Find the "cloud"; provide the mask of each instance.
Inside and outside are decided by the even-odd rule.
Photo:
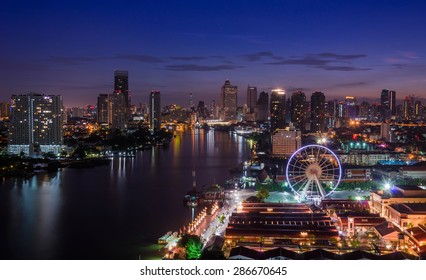
[[[179,65],[169,65],[165,66],[166,71],[167,70],[174,71],[198,71],[202,72],[217,71],[228,70],[232,70],[240,68],[244,68],[243,66],[223,65],[218,65],[210,66],[191,64],[181,64]]]
[[[306,66],[310,67],[317,68],[329,71],[359,71],[372,70],[369,68],[363,68],[351,66],[352,60],[362,58],[367,56],[364,54],[347,54],[325,53],[318,54],[307,54],[303,56],[299,57],[285,59],[285,58],[272,57],[277,60],[273,62],[264,63],[270,65],[297,65]],[[343,66],[340,64],[345,64]]]
[[[347,83],[343,83],[337,84],[331,87],[334,88],[339,88],[352,87],[356,87],[368,85],[370,83],[364,82],[351,82]]]
[[[132,60],[133,61],[145,63],[159,63],[164,62],[164,60],[154,56],[147,55],[129,54],[120,54],[112,57],[114,59]]]
[[[89,63],[94,62],[110,60],[128,60],[145,63],[160,63],[165,61],[155,56],[132,54],[118,54],[118,55],[103,57],[99,57],[77,56],[70,57],[62,56],[52,56],[48,58],[48,61],[60,64],[71,65],[77,65]]]
[[[317,67],[324,70],[335,71],[367,71],[372,69],[370,68],[363,68],[348,66],[338,66],[325,65],[323,66]]]
[[[73,57],[57,56],[51,56],[48,60],[48,61],[60,64],[71,65],[77,65],[91,62],[95,62],[103,59],[99,57],[91,57],[77,56]]]
[[[268,51],[264,51],[255,53],[251,54],[246,54],[241,56],[248,61],[252,62],[261,60],[263,58],[273,58],[274,56],[272,52]]]
[[[323,66],[333,62],[333,60],[317,59],[319,58],[308,56],[305,57],[297,59],[283,59],[273,62],[266,63],[264,64],[277,65],[297,65],[316,66]]]
[[[204,60],[208,58],[209,57],[201,56],[172,56],[174,57],[169,57],[167,58],[173,60],[188,61],[193,61]]]
[[[321,54],[317,54],[317,56],[325,58],[330,58],[338,60],[350,60],[366,57],[368,56],[364,54],[351,54],[345,55],[333,53],[319,53]]]

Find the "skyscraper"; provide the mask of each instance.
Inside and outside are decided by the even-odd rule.
[[[108,116],[109,106],[109,98],[108,94],[99,94],[98,98],[97,99],[97,120],[99,124],[108,124],[109,122]]]
[[[311,98],[311,132],[324,132],[325,126],[325,97],[324,93],[320,92],[313,92]]]
[[[247,104],[249,111],[249,113],[254,113],[256,107],[257,97],[257,89],[256,87],[248,86],[247,91]]]
[[[110,104],[109,105],[109,117],[111,125],[111,129],[118,129],[122,130],[126,129],[129,118],[130,106],[129,98],[128,77],[128,71],[114,71],[114,93],[110,95],[109,100]]]
[[[285,117],[286,113],[285,109],[286,107],[285,103],[286,99],[285,95],[285,91],[280,89],[275,89],[271,91],[270,112],[271,131],[272,133],[277,129],[286,127],[285,126]]]
[[[403,118],[407,120],[410,119],[410,114],[411,110],[410,103],[410,98],[411,97],[407,96],[404,98],[403,107]]]
[[[306,112],[307,114],[306,102],[306,98],[305,93],[299,90],[292,93],[291,100],[291,120],[294,124],[294,126],[302,132],[306,131],[305,130]]]
[[[396,92],[394,91],[389,91],[388,99],[389,101],[389,111],[391,116],[396,116]]]
[[[269,112],[269,96],[267,92],[262,91],[260,94],[258,99],[256,103],[255,116],[255,120],[258,122],[265,122],[268,120]]]
[[[380,108],[381,120],[383,121],[389,118],[389,90],[385,89],[383,89],[381,93],[381,96],[380,101],[381,99]]]
[[[114,93],[119,93],[123,95],[124,96],[123,101],[124,99],[124,106],[129,109],[130,105],[129,87],[128,72],[128,71],[127,71],[118,70],[114,71]]]
[[[352,119],[356,118],[357,116],[356,98],[352,96],[346,96],[345,99],[346,115],[345,117]]]
[[[9,117],[10,113],[10,104],[6,102],[1,102],[0,105],[0,118],[4,118]]]
[[[230,81],[226,80],[224,85],[221,88],[221,115],[223,120],[236,120],[237,118],[237,90],[238,92],[237,86],[235,86],[231,85]]]
[[[150,96],[150,129],[152,132],[157,131],[161,129],[161,99],[160,92],[158,91],[151,91]]]
[[[56,95],[44,95],[33,93],[25,95],[12,95],[12,113],[10,123],[8,142],[8,152],[11,154],[18,154],[23,153],[31,156],[35,154],[51,152],[55,154],[60,153],[63,142],[63,131],[62,127],[63,109],[63,105],[62,96]]]

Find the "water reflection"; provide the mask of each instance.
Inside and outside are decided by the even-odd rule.
[[[137,259],[140,253],[141,244],[155,242],[158,237],[170,230],[177,230],[190,222],[199,210],[183,207],[182,200],[184,196],[192,187],[192,170],[195,169],[198,189],[204,184],[223,183],[230,177],[229,168],[248,158],[251,152],[242,138],[218,131],[188,130],[177,132],[168,150],[158,147],[136,153],[134,158],[119,157],[112,159],[110,165],[84,169],[65,169],[56,173],[39,174],[27,180],[6,178],[0,188],[0,234],[5,237],[0,239],[0,258],[13,259],[46,259],[53,258],[76,259]]]

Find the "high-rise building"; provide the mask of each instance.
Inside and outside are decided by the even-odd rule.
[[[293,129],[294,127],[283,129],[278,129],[273,133],[272,138],[272,155],[276,157],[288,157],[292,155],[295,151],[301,147],[301,134],[300,130]]]
[[[407,120],[410,119],[410,98],[411,97],[407,96],[404,98],[403,107],[403,118]]]
[[[126,101],[125,100],[125,95],[122,94],[118,92],[109,95],[109,122],[111,125],[111,129],[113,130],[117,129],[122,130],[126,129],[129,115],[128,112],[128,108],[124,105]]]
[[[123,95],[124,97],[123,99],[125,104],[123,105],[127,108],[131,107],[130,106],[130,103],[129,86],[128,71],[119,70],[115,70],[117,71],[114,71],[114,93],[119,93]]]
[[[305,93],[299,90],[292,93],[291,100],[291,121],[297,129],[298,129],[303,132],[305,131],[306,113],[307,113],[306,102],[306,98]]]
[[[230,81],[226,80],[224,85],[221,88],[221,115],[223,120],[236,120],[237,118],[237,94],[238,90],[237,86],[235,86],[231,85]]]
[[[10,121],[10,125],[8,141],[8,153],[13,154],[18,154],[23,153],[31,156],[43,153],[52,153],[56,154],[60,153],[63,142],[63,131],[62,127],[63,109],[63,105],[62,96],[58,95],[46,95],[31,93],[26,95],[12,95],[12,112]]]
[[[389,90],[385,89],[383,89],[380,96],[381,96],[380,99],[381,100],[380,107],[381,120],[383,121],[389,118]]]
[[[258,122],[264,122],[268,121],[269,113],[269,96],[267,92],[262,91],[259,96],[259,98],[256,103],[255,116],[255,120]]]
[[[97,99],[97,122],[100,124],[108,124],[109,122],[108,116],[109,106],[109,95],[107,94],[99,94],[98,98]]]
[[[247,113],[254,113],[256,107],[257,97],[257,88],[252,86],[248,86],[247,89],[247,105],[249,112]]]
[[[285,109],[286,107],[285,101],[286,101],[285,91],[280,89],[273,89],[271,93],[270,108],[270,113],[271,133],[272,133],[277,129],[281,129],[285,127],[286,121],[285,117],[286,113]]]
[[[352,96],[346,96],[345,98],[346,116],[344,116],[351,119],[355,119],[357,116],[356,98]]]
[[[396,92],[391,90],[392,91],[389,91],[388,99],[389,101],[389,112],[392,117],[396,116]]]
[[[359,118],[365,120],[371,120],[371,108],[369,103],[365,101],[363,101],[360,106]]]
[[[6,118],[10,116],[10,104],[6,102],[1,102],[0,105],[0,118]]]
[[[161,129],[161,101],[160,92],[158,91],[151,91],[150,96],[150,130],[153,131],[157,131]]]
[[[311,132],[324,132],[325,128],[325,97],[324,93],[320,92],[313,92],[311,98]]]
[[[335,100],[330,100],[326,102],[325,107],[325,116],[326,128],[333,128],[336,126],[337,112],[338,103],[337,99],[333,99]]]
[[[414,114],[416,116],[420,116],[421,114],[422,106],[422,102],[420,101],[415,101]]]
[[[114,71],[114,92],[109,97],[109,122],[111,125],[111,129],[117,129],[122,130],[126,129],[129,118],[130,106],[128,75],[128,71]]]

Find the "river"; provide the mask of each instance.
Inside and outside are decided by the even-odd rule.
[[[158,237],[170,230],[176,231],[191,220],[191,209],[184,207],[182,201],[183,197],[192,186],[192,170],[196,171],[197,186],[215,183],[222,184],[231,177],[229,169],[250,157],[250,150],[244,138],[231,133],[219,131],[187,130],[177,133],[169,147],[157,148],[138,152],[134,158],[113,158],[110,165],[84,169],[65,168],[57,172],[38,174],[29,179],[17,178],[2,179],[0,190],[0,259],[149,259],[158,256],[158,248],[154,245]]]

